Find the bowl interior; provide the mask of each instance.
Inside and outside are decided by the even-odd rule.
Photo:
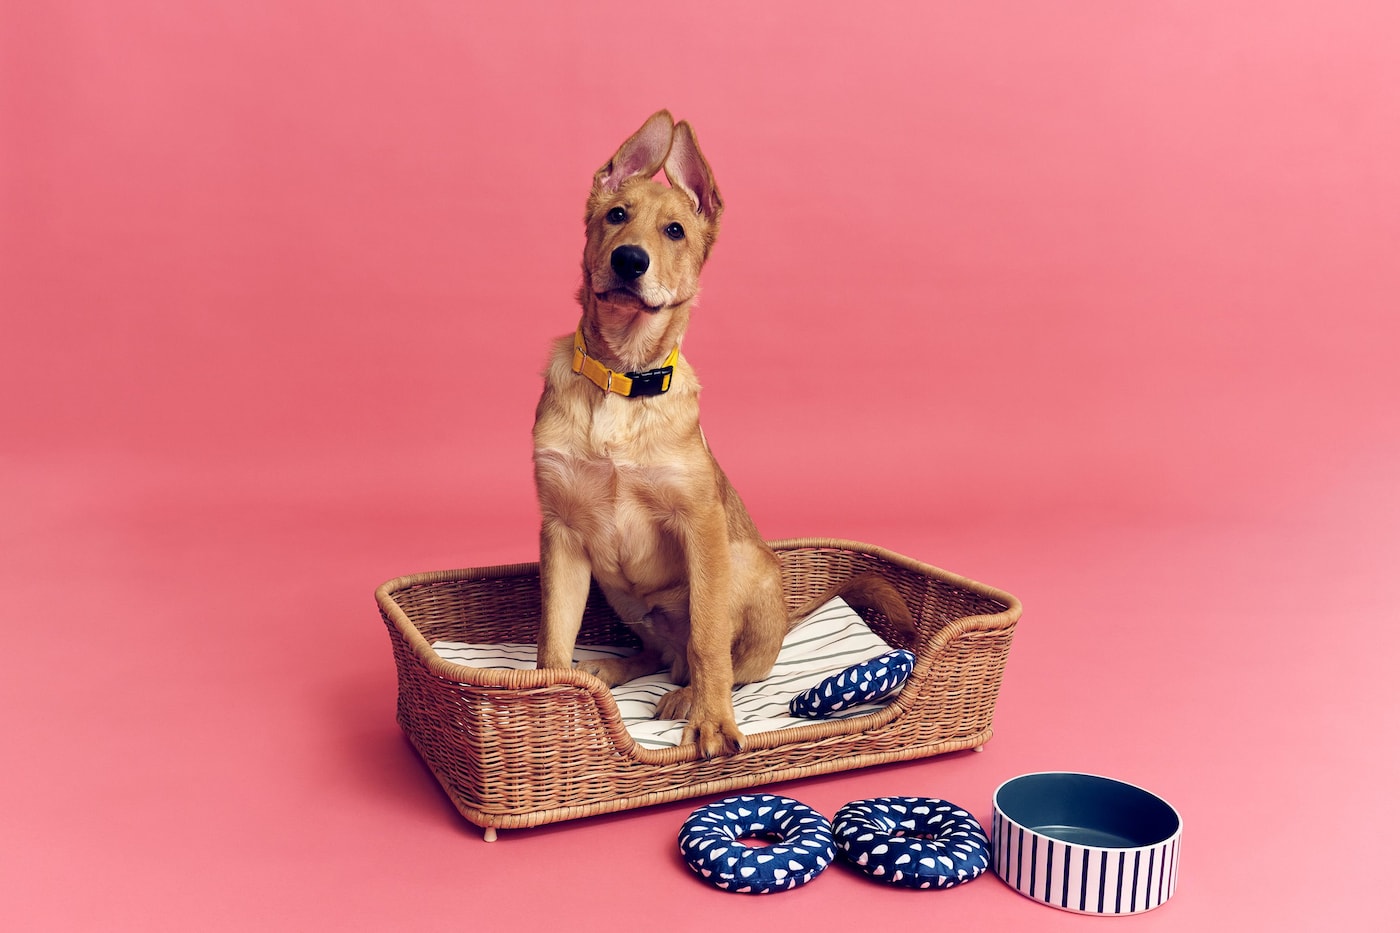
[[[1157,845],[1172,837],[1180,828],[1180,818],[1174,809],[1160,798],[1138,787],[1108,778],[1067,772],[1022,775],[1007,782],[996,791],[995,805],[1006,817],[1030,830],[1063,842],[1101,848],[1133,848]]]

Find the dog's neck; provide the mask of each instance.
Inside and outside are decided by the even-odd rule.
[[[583,312],[581,324],[589,355],[610,368],[622,372],[647,370],[657,367],[679,345],[687,327],[690,311],[689,302],[652,312],[629,306],[619,306],[597,300],[596,296],[586,293],[582,296]]]

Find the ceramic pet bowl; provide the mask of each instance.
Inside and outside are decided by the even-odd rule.
[[[1179,814],[1166,801],[1134,785],[1099,776],[1066,772],[1023,774],[1004,783],[995,791],[992,834],[993,868],[997,875],[1015,890],[1039,902],[1064,910],[1105,915],[1141,913],[1159,906],[1171,896],[1176,886],[1182,824]]]

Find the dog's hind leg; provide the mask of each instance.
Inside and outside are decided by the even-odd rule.
[[[610,688],[657,672],[662,669],[663,664],[659,654],[644,647],[638,654],[620,658],[611,658],[582,661],[577,666],[577,670],[595,675]]]
[[[789,627],[780,575],[774,560],[771,569],[763,566],[735,588],[735,596],[745,601],[734,610],[739,623],[732,651],[733,661],[733,680],[735,686],[761,681],[770,675]]]

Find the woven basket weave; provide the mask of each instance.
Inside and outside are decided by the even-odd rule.
[[[627,732],[609,690],[596,678],[577,671],[489,670],[443,661],[430,646],[438,639],[476,643],[535,642],[541,611],[538,564],[525,564],[419,574],[386,582],[375,593],[393,647],[398,673],[398,722],[461,814],[495,838],[495,829],[523,828],[763,784],[978,747],[990,737],[994,707],[1021,605],[1013,596],[868,544],[824,539],[777,541],[788,609],[795,610],[834,585],[864,571],[878,571],[900,591],[918,624],[913,644],[878,613],[866,614],[867,622],[890,644],[916,652],[915,672],[897,698],[875,714],[748,735],[743,752],[704,760],[694,744],[664,749],[642,749]],[[585,615],[578,644],[636,645],[635,636],[616,618],[595,586]]]

